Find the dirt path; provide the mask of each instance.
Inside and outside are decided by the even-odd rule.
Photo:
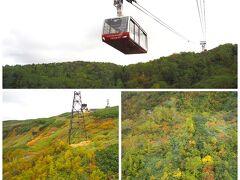
[[[74,148],[78,147],[85,146],[89,145],[91,142],[92,141],[83,141],[77,144],[70,144],[70,146]]]

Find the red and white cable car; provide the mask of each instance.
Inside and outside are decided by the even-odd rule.
[[[125,54],[136,54],[147,53],[148,47],[148,41],[147,34],[139,24],[130,16],[121,16],[122,14],[122,4],[115,4],[116,2],[114,0],[114,5],[117,7],[119,17],[115,18],[106,19],[104,22],[102,36],[102,41],[106,43]],[[121,3],[121,0],[119,1],[117,3]]]

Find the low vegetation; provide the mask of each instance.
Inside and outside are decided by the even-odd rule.
[[[118,115],[118,107],[113,107],[99,110],[104,116],[95,117],[94,113],[85,113],[87,138],[80,133],[74,135],[79,137],[73,142],[78,144],[69,145],[67,141],[69,122],[71,116],[70,113],[65,113],[61,115],[53,117],[20,121],[3,121],[3,178],[6,179],[90,179],[95,180],[106,179],[118,179],[118,116],[114,116],[110,113],[108,114],[109,111],[113,111]]]
[[[102,119],[110,117],[111,118],[118,118],[118,109],[115,108],[117,107],[108,107],[110,108],[102,109],[98,109],[92,113],[93,116],[98,119]]]
[[[233,92],[180,92],[176,93],[152,92],[124,92],[122,96],[123,100],[122,107],[122,175],[123,179],[159,179],[163,180],[174,179],[180,179],[193,180],[202,179],[206,180],[221,179],[228,180],[233,179],[237,179],[237,93]]]

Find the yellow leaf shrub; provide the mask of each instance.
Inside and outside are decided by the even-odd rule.
[[[208,155],[203,158],[202,159],[203,164],[205,164],[212,165],[213,163],[213,158],[209,155]]]
[[[180,169],[176,169],[178,170],[174,172],[173,177],[180,178],[182,175],[182,171],[181,173]]]

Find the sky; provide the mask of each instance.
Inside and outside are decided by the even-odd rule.
[[[110,106],[119,106],[120,102],[121,92],[117,90],[48,90],[34,90],[26,89],[24,90],[2,90],[2,108],[1,106],[2,114],[2,120],[21,120],[39,118],[49,117],[61,114],[67,112],[71,112],[74,91],[81,91],[82,102],[87,104],[89,109],[100,108],[104,108],[107,104],[107,99],[109,99]]]
[[[200,24],[195,0],[169,0],[165,1],[147,0],[138,0],[139,3],[177,31],[190,39],[194,43],[189,43],[171,32],[138,10],[130,4],[124,1],[124,15],[131,15],[143,28],[148,33],[149,43],[149,50],[147,54],[135,55],[125,55],[111,47],[101,41],[101,37],[102,27],[104,19],[116,17],[116,10],[113,4],[113,0],[97,0],[93,1],[73,0],[9,0],[1,2],[0,14],[2,19],[1,36],[1,63],[4,65],[60,62],[81,60],[85,61],[110,62],[123,65],[132,64],[139,62],[144,62],[184,51],[191,51],[200,52],[201,48],[199,42],[202,38]],[[205,0],[206,4],[207,40],[207,49],[211,49],[225,43],[237,43],[239,35],[240,29],[237,25],[239,14],[239,0]]]

